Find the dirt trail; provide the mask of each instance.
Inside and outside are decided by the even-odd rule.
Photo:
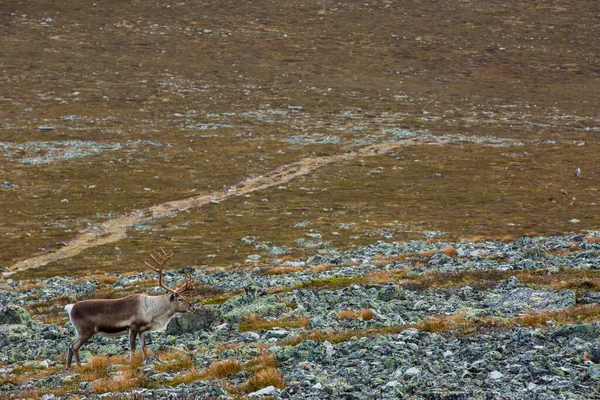
[[[232,187],[206,194],[159,204],[140,210],[136,210],[117,218],[106,221],[96,226],[67,243],[65,246],[50,253],[43,253],[18,262],[9,267],[2,275],[8,276],[21,271],[38,268],[53,262],[75,256],[87,249],[116,242],[127,237],[127,229],[133,225],[152,221],[157,218],[172,216],[189,209],[203,206],[213,202],[220,202],[225,200],[287,183],[297,177],[306,175],[328,164],[365,156],[370,156],[384,153],[398,147],[419,144],[440,145],[454,142],[455,137],[434,136],[424,135],[424,136],[406,139],[401,142],[377,144],[364,147],[353,152],[322,157],[309,157],[301,160],[278,168],[267,174],[249,178]],[[510,139],[504,141],[510,143]]]
[[[170,216],[189,209],[203,206],[212,202],[220,202],[235,197],[277,186],[284,184],[299,176],[306,175],[321,167],[332,163],[362,156],[375,155],[402,144],[383,144],[362,148],[356,152],[322,157],[310,157],[291,164],[282,166],[267,174],[249,178],[234,186],[207,194],[192,197],[168,202],[156,205],[140,210],[136,210],[117,218],[106,221],[94,227],[93,231],[85,232],[69,242],[65,246],[50,253],[40,254],[13,264],[3,275],[8,276],[20,271],[38,268],[53,262],[75,256],[87,249],[116,242],[127,237],[127,229],[134,224],[138,224],[158,218]]]

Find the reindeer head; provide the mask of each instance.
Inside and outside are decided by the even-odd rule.
[[[156,265],[156,267],[145,261],[146,266],[159,273],[159,285],[166,291],[171,293],[168,298],[172,305],[174,312],[186,312],[194,308],[190,301],[182,295],[193,289],[193,282],[190,273],[186,271],[185,282],[174,289],[172,289],[165,285],[163,281],[163,270],[165,265],[173,255],[173,253],[166,253],[161,247],[159,251],[155,251],[151,252],[150,256]]]

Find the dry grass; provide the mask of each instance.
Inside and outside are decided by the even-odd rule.
[[[332,343],[336,343],[349,340],[354,337],[369,337],[377,335],[396,334],[410,328],[414,328],[424,331],[441,333],[446,335],[465,336],[482,333],[489,331],[503,329],[511,329],[517,326],[540,327],[548,327],[548,322],[553,321],[560,324],[581,323],[588,323],[600,320],[600,303],[590,305],[578,305],[563,310],[534,313],[526,313],[521,316],[510,318],[496,318],[478,317],[474,319],[468,319],[461,313],[449,316],[439,315],[434,315],[420,323],[382,327],[375,327],[329,333],[318,330],[307,331],[296,337],[281,342],[280,345],[296,345],[303,340],[328,341]]]
[[[212,362],[209,367],[204,370],[201,375],[203,379],[211,378],[220,379],[228,377],[230,375],[240,373],[242,369],[242,365],[238,360],[234,359],[226,359]]]
[[[281,373],[277,368],[268,368],[262,369],[257,372],[249,378],[249,379],[243,386],[243,390],[246,392],[252,392],[263,388],[271,385],[281,389],[285,388],[285,383],[283,377]]]
[[[29,381],[33,379],[40,379],[56,373],[60,370],[58,368],[52,367],[46,369],[42,369],[34,367],[30,367],[22,365],[17,365],[13,370],[11,374],[3,375],[5,376],[0,377],[0,386],[9,383],[15,385],[20,385]]]
[[[363,320],[372,320],[375,316],[373,310],[365,308],[363,308],[356,312],[350,309],[346,309],[339,311],[337,315],[339,319],[356,319],[360,318]]]
[[[27,280],[29,281],[25,281],[18,286],[17,289],[18,292],[24,292],[30,290],[39,289],[45,286],[46,285],[42,282],[38,282],[31,280]]]
[[[600,237],[590,237],[586,238],[586,241],[590,243],[600,243]]]
[[[193,363],[191,355],[188,353],[180,351],[162,351],[157,354],[157,358],[164,362],[161,364],[158,363],[153,366],[154,371],[158,373],[167,372],[178,372],[182,370],[188,369],[193,367]]]
[[[360,318],[364,320],[370,320],[374,319],[375,315],[372,309],[371,309],[364,308],[360,309],[358,313],[359,317]]]
[[[169,381],[168,384],[173,387],[177,386],[181,384],[189,384],[201,380],[206,379],[205,375],[205,371],[200,371],[195,367],[190,367],[190,368],[174,376],[172,381]]]
[[[445,247],[440,250],[442,253],[448,256],[453,257],[457,255],[457,249],[451,246],[447,246],[449,247]]]
[[[331,264],[317,264],[319,265],[314,265],[309,268],[308,271],[312,273],[319,273],[333,269],[334,266]]]
[[[368,275],[369,281],[378,284],[386,284],[391,282],[392,280],[392,273],[389,271],[376,271],[378,272],[373,272]]]
[[[269,353],[263,352],[259,356],[252,359],[247,362],[244,366],[244,368],[249,370],[255,372],[268,368],[277,368],[278,364],[277,360],[273,355]]]
[[[116,276],[112,275],[98,275],[94,278],[101,284],[114,284],[118,279]]]
[[[255,314],[250,314],[239,323],[239,330],[243,332],[248,331],[258,331],[271,329],[275,327],[286,328],[303,328],[310,322],[308,318],[292,317],[283,318],[275,320],[267,320]]]
[[[297,272],[302,271],[302,267],[300,266],[278,266],[269,269],[264,273],[267,275],[280,275],[293,273]]]
[[[338,312],[337,317],[340,319],[354,319],[358,318],[358,316],[353,310],[347,309],[345,309]]]
[[[106,379],[98,380],[92,383],[92,387],[97,394],[113,392],[121,392],[145,386],[146,382],[145,374],[134,370],[127,369]]]
[[[107,368],[109,365],[122,364],[128,363],[128,359],[124,356],[115,356],[111,357],[102,355],[94,355],[88,363],[82,365],[81,367],[75,366],[74,370],[80,374],[79,376],[82,381],[93,381],[104,378],[108,375]]]

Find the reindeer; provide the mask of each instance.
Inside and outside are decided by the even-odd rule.
[[[194,287],[188,273],[185,282],[174,289],[167,287],[163,282],[163,272],[164,266],[174,253],[166,253],[161,247],[160,251],[152,251],[150,256],[156,265],[156,267],[147,262],[144,263],[159,274],[159,285],[169,293],[161,295],[134,294],[123,298],[115,299],[105,299],[85,300],[65,306],[71,322],[76,330],[76,337],[69,345],[66,368],[70,368],[73,354],[79,367],[80,366],[79,349],[85,342],[95,334],[107,337],[123,336],[129,333],[130,349],[130,362],[132,361],[136,347],[136,337],[140,337],[143,357],[146,358],[145,347],[145,335],[147,331],[164,330],[169,322],[176,313],[183,313],[193,309],[192,304],[182,295]]]

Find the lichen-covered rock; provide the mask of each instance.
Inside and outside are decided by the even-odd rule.
[[[231,323],[235,323],[239,322],[247,316],[254,314],[263,317],[278,317],[285,313],[288,313],[292,311],[286,304],[280,303],[277,297],[273,295],[267,295],[259,296],[246,294],[244,295],[236,296],[230,299],[221,305],[220,311],[227,322]]]
[[[0,325],[24,324],[31,320],[31,316],[29,312],[23,308],[19,306],[15,305],[8,305],[0,308]]]
[[[206,331],[222,322],[223,318],[219,310],[214,307],[202,307],[191,312],[178,315],[170,321],[166,329],[166,333],[170,335],[180,335],[186,333],[195,333],[199,331]]]
[[[570,290],[557,291],[549,290],[536,290],[525,286],[521,286],[516,278],[512,277],[508,281],[502,282],[489,291],[483,300],[483,304],[487,307],[495,309],[502,309],[511,312],[535,311],[556,310],[572,307],[576,304],[576,296],[574,292]]]

